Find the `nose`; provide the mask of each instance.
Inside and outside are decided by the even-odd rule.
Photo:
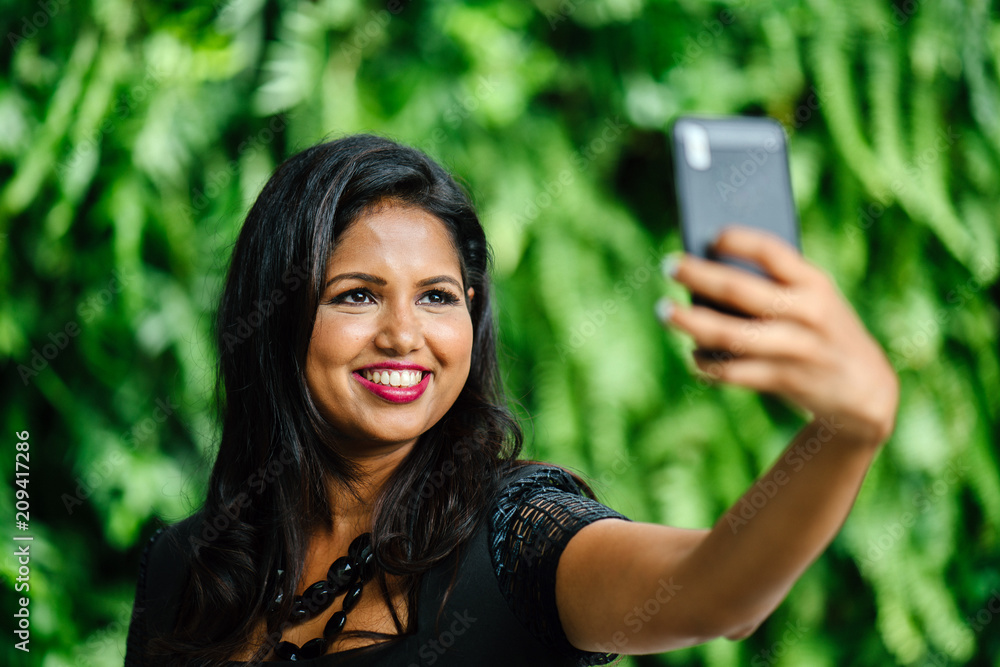
[[[380,350],[395,356],[404,356],[415,350],[419,349],[423,344],[423,324],[413,305],[408,303],[397,303],[391,305],[387,304],[381,310],[374,343]]]

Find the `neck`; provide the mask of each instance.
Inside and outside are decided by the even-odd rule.
[[[358,466],[358,479],[353,491],[341,482],[330,478],[327,482],[327,491],[330,504],[336,517],[334,532],[351,535],[372,530],[374,504],[386,481],[410,452],[415,443],[410,442],[400,445],[389,445],[373,448],[366,447],[343,453]]]

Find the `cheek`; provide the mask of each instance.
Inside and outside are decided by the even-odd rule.
[[[467,373],[470,364],[473,339],[473,331],[471,321],[468,317],[457,320],[447,331],[442,332],[438,340],[439,344],[439,349],[443,350],[443,359],[457,371],[463,370]]]
[[[311,381],[330,371],[332,367],[348,363],[370,338],[368,328],[360,318],[339,318],[327,316],[322,318],[317,318],[307,356],[307,373]]]

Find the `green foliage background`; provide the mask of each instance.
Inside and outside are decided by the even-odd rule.
[[[667,124],[681,112],[769,114],[786,124],[806,256],[829,271],[885,347],[903,381],[898,430],[876,463],[842,533],[766,624],[751,639],[626,660],[624,665],[1000,665],[1000,569],[998,258],[1000,172],[1000,24],[996,3],[844,0],[701,1],[577,0],[434,2],[155,2],[41,0],[2,3],[0,114],[0,351],[4,363],[0,512],[7,544],[14,545],[14,432],[31,432],[31,655],[12,649],[15,559],[2,548],[4,664],[120,665],[139,555],[156,517],[177,521],[199,503],[217,434],[211,399],[215,356],[208,331],[220,280],[242,216],[275,165],[289,154],[328,137],[370,130],[422,147],[466,181],[496,249],[496,276],[510,390],[531,417],[529,455],[569,465],[589,475],[605,501],[636,520],[708,527],[776,456],[802,422],[786,407],[746,391],[708,386],[691,375],[686,341],[657,327],[652,306],[661,294],[681,295],[657,275],[661,253],[680,247],[669,183]]]

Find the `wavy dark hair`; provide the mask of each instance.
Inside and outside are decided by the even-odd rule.
[[[506,468],[519,455],[523,435],[504,398],[497,358],[497,330],[491,303],[489,246],[468,195],[445,170],[422,152],[373,135],[355,135],[312,147],[288,159],[277,169],[250,210],[235,245],[217,316],[216,332],[220,355],[219,398],[223,424],[221,440],[190,559],[191,577],[173,634],[155,645],[181,663],[217,664],[251,647],[254,662],[263,660],[281,636],[303,570],[310,529],[332,526],[338,508],[330,506],[326,483],[331,478],[356,491],[358,476],[352,462],[337,454],[334,435],[312,400],[305,379],[305,361],[329,257],[339,238],[359,215],[388,203],[418,207],[444,222],[457,248],[464,285],[476,290],[470,306],[474,335],[469,378],[453,406],[420,440],[386,482],[373,508],[378,588],[391,611],[397,635],[356,631],[355,635],[390,641],[415,631],[419,577],[470,539]],[[405,628],[390,601],[386,572],[401,577],[409,611]],[[263,620],[268,635],[261,643],[256,633]],[[280,592],[283,602],[273,605]]]

